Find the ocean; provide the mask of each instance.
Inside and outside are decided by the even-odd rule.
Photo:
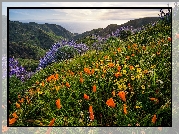
[[[67,30],[73,33],[77,33],[79,34],[83,33],[87,31],[90,31],[94,29],[100,28],[104,28],[111,24],[115,24],[119,25],[124,23],[128,21],[129,20],[123,20],[119,21],[96,21],[80,22],[65,22],[65,23],[63,22],[59,23],[59,22],[55,24],[60,25],[63,27]]]
[[[79,34],[83,33],[87,31],[90,31],[94,29],[100,28],[104,28],[111,24],[116,24],[118,25],[123,24],[129,21],[129,20],[107,20],[102,21],[87,21],[83,22],[85,21],[74,22],[68,21],[70,22],[57,22],[53,21],[39,22],[35,22],[39,24],[46,24],[44,23],[53,24],[59,25],[63,27],[67,30],[73,33],[77,33]],[[26,22],[27,24],[27,21]]]

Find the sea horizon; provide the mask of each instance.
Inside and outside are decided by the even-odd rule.
[[[120,20],[120,21],[118,20],[114,21],[116,20],[100,21],[87,21],[73,22],[69,21],[64,22],[64,21],[59,22],[55,21],[43,21],[27,20],[10,20],[13,21],[18,21],[24,23],[34,22],[38,24],[46,24],[44,23],[53,24],[59,25],[61,26],[67,30],[72,33],[76,33],[81,34],[87,31],[92,31],[90,30],[101,28],[105,28],[109,25],[111,24],[115,24],[120,25],[125,23],[129,21],[130,20]]]

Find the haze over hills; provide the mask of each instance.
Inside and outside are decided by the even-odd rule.
[[[114,32],[121,27],[126,26],[133,26],[134,29],[141,27],[143,25],[149,24],[149,23],[157,21],[160,18],[156,17],[145,17],[147,18],[143,18],[132,20],[131,20],[121,25],[114,24],[110,24],[105,28],[100,28],[85,32],[81,34],[76,34],[72,33],[61,26],[60,25],[52,24],[44,23],[46,24],[40,24],[33,22],[28,23],[24,23],[17,21],[10,21],[9,19],[9,55],[10,57],[14,56],[17,58],[32,59],[36,60],[38,59],[45,54],[45,53],[51,46],[51,45],[60,40],[66,39],[69,40],[73,39],[74,40],[80,40],[86,37],[87,36],[94,34],[98,35],[102,37],[105,37],[113,32]],[[6,17],[4,15],[3,19],[5,22]]]
[[[111,33],[117,31],[115,30],[119,29],[124,26],[124,27],[131,26],[134,28],[132,29],[136,29],[142,27],[140,26],[144,26],[150,23],[155,22],[159,20],[159,17],[144,17],[146,18],[141,18],[133,20],[131,20],[125,23],[120,25],[114,24],[109,24],[106,28],[102,28],[94,29],[90,31],[87,31],[81,34],[79,34],[74,37],[73,36],[74,40],[85,38],[85,37],[90,35],[93,34],[100,35],[98,36],[104,37]]]

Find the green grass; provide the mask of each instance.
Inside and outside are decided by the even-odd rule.
[[[48,126],[53,118],[55,118],[54,126],[126,126],[130,125],[135,127],[137,123],[141,126],[171,126],[171,46],[171,42],[167,40],[171,33],[171,27],[159,24],[155,27],[151,27],[135,35],[129,36],[127,40],[123,41],[118,38],[110,38],[104,46],[103,51],[90,51],[79,57],[50,65],[36,74],[29,80],[24,83],[20,83],[16,78],[11,78],[9,84],[9,98],[10,102],[9,117],[13,118],[12,113],[16,112],[18,118],[11,126]],[[106,101],[112,97],[116,105],[114,108],[107,106]],[[125,91],[126,95],[126,102],[122,101],[118,95],[119,91]],[[94,120],[90,122],[89,106],[93,106]],[[84,68],[90,69],[90,71],[94,69],[94,74],[89,74],[85,73]],[[56,103],[56,99],[60,99],[61,108],[57,110]],[[123,104],[127,104],[127,114],[124,113],[123,108]],[[152,119],[155,113],[157,118],[155,123],[152,123]],[[93,85],[98,86],[95,93],[92,89]],[[53,78],[57,73],[59,78],[50,80],[49,77]],[[84,94],[89,95],[89,100],[84,99]],[[18,102],[20,98],[25,98],[23,103]],[[20,103],[20,108],[16,108],[16,102]],[[122,75],[117,78],[115,75],[117,72]],[[150,98],[155,98],[159,101],[151,101]],[[80,78],[83,78],[83,83],[80,82]],[[70,87],[66,86],[67,81],[70,85]],[[115,91],[115,95],[111,93]],[[120,47],[121,51],[118,51]],[[119,70],[119,66],[122,68]]]

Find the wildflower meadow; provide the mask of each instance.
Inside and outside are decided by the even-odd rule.
[[[35,73],[28,73],[22,66],[18,66],[18,61],[14,58],[10,58],[9,63],[10,67],[9,71],[8,92],[8,122],[9,126],[24,126],[28,127],[43,126],[119,126],[146,126],[171,127],[172,125],[172,64],[172,37],[171,12],[168,12],[157,22],[147,25],[137,32],[126,36],[125,39],[120,38],[120,34],[116,33],[105,39],[96,39],[96,43],[95,47],[91,47],[88,43],[78,44],[72,41],[68,42],[63,41],[55,44],[49,50],[44,57],[40,59],[38,68]]]

